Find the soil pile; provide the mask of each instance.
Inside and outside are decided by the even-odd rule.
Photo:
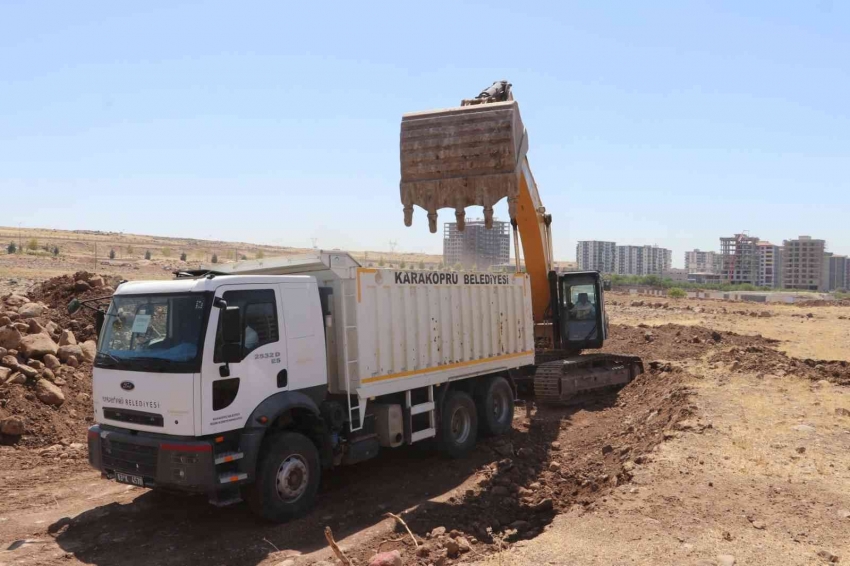
[[[34,447],[60,444],[65,446],[85,442],[86,430],[92,420],[92,392],[91,365],[96,351],[94,321],[91,310],[82,309],[72,316],[67,313],[67,304],[73,297],[88,298],[112,295],[113,289],[107,286],[103,277],[85,272],[79,272],[71,276],[60,276],[41,283],[27,296],[11,294],[0,297],[0,443]],[[78,450],[64,457],[77,456]]]

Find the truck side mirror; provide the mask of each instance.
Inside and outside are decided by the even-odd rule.
[[[240,307],[236,306],[228,306],[222,310],[222,358],[225,364],[241,362],[242,357],[242,333]]]

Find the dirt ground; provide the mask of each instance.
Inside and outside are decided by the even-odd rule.
[[[649,371],[619,392],[601,394],[570,407],[554,408],[520,404],[510,436],[483,440],[470,458],[446,461],[426,445],[388,451],[371,461],[325,475],[316,511],[302,519],[279,527],[255,520],[243,505],[217,510],[200,497],[176,497],[105,481],[88,468],[80,447],[72,445],[48,448],[0,447],[0,564],[211,564],[299,566],[333,560],[322,533],[329,526],[346,554],[362,565],[377,551],[400,550],[407,564],[730,564],[811,565],[850,560],[850,338],[850,307],[765,306],[715,301],[663,301],[667,306],[631,306],[632,297],[611,295],[608,309],[612,325],[607,351],[642,355]],[[408,533],[384,515],[398,513],[417,537],[418,553]]]

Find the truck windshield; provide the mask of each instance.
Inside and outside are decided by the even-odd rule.
[[[98,355],[95,361],[95,366],[142,371],[181,372],[195,372],[199,364],[209,299],[206,294],[194,293],[190,294],[120,295],[114,296],[106,317],[98,346]]]

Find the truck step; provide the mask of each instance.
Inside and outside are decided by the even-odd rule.
[[[242,459],[245,453],[239,452],[226,452],[216,455],[215,461],[215,465],[218,465]]]
[[[411,443],[414,443],[420,440],[436,436],[436,428],[429,428],[421,430],[411,433]]]
[[[247,478],[247,473],[243,472],[234,472],[232,473],[223,473],[219,475],[219,483],[224,484],[232,483],[237,482],[243,480]]]
[[[410,406],[410,415],[416,415],[433,411],[435,408],[435,403],[431,401],[424,403]]]

